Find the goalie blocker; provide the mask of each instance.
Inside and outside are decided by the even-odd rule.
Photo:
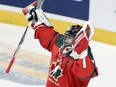
[[[36,1],[34,2],[28,6],[23,9],[22,11],[24,14],[26,18],[29,22],[33,21],[32,24],[31,24],[33,29],[35,30],[39,28],[40,27],[47,26],[48,27],[52,27],[52,25],[49,20],[44,13],[42,9],[43,8],[35,9],[34,9],[36,5],[37,2]]]
[[[69,40],[65,39],[67,44],[64,43],[64,39],[65,35],[63,35],[58,32],[54,30],[51,24],[43,12],[42,9],[35,10],[33,9],[34,3],[32,3],[32,4],[23,9],[24,14],[25,14],[27,19],[29,22],[33,20],[31,19],[34,19],[34,21],[32,24],[32,28],[37,31],[35,31],[35,39],[38,39],[41,46],[50,52],[51,52],[51,59],[48,76],[46,87],[87,87],[89,82],[91,78],[96,77],[98,74],[98,70],[96,66],[94,58],[92,54],[91,49],[89,45],[89,41],[90,41],[94,34],[94,28],[90,22],[89,20],[80,30],[76,32],[76,34],[73,38],[69,35],[68,39],[71,39]],[[74,29],[75,31],[75,26]]]

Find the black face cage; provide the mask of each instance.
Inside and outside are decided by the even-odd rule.
[[[67,29],[64,34],[64,44],[66,39],[66,38],[71,37],[69,36],[74,37],[75,37],[78,32],[79,32],[82,27],[83,26],[77,25],[73,25]]]

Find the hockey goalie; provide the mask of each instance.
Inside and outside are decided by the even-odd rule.
[[[98,70],[96,66],[95,61],[92,54],[91,49],[89,45],[89,41],[90,41],[94,34],[94,28],[90,21],[86,21],[88,22],[83,26],[78,25],[73,25],[69,27],[68,28],[65,32],[64,34],[60,34],[60,33],[54,30],[54,28],[47,17],[45,15],[42,9],[41,8],[37,9],[34,9],[36,2],[33,3],[26,7],[22,10],[28,21],[28,22],[32,22],[31,26],[35,32],[35,36],[34,34],[35,39],[38,39],[42,47],[51,52],[51,61],[50,63],[48,76],[47,80],[46,87],[87,87],[91,79],[97,76],[98,76]]]

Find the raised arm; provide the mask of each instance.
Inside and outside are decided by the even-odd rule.
[[[35,30],[35,36],[34,34],[35,39],[39,39],[40,43],[41,44],[43,48],[47,49],[49,51],[53,50],[52,49],[53,44],[55,43],[56,39],[58,36],[59,35],[58,32],[55,31],[49,20],[44,13],[42,9],[43,8],[35,9],[34,10],[36,3],[37,2],[33,2],[33,3],[26,7],[22,10],[25,16],[29,23],[30,21],[31,23],[31,27],[32,25],[33,30]]]

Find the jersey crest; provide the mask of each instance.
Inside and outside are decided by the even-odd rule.
[[[51,76],[53,77],[55,81],[58,81],[58,78],[62,76],[63,76],[62,73],[63,71],[60,67],[59,62],[61,61],[57,61],[57,64],[56,62],[52,62],[50,68],[51,68],[50,75]]]

